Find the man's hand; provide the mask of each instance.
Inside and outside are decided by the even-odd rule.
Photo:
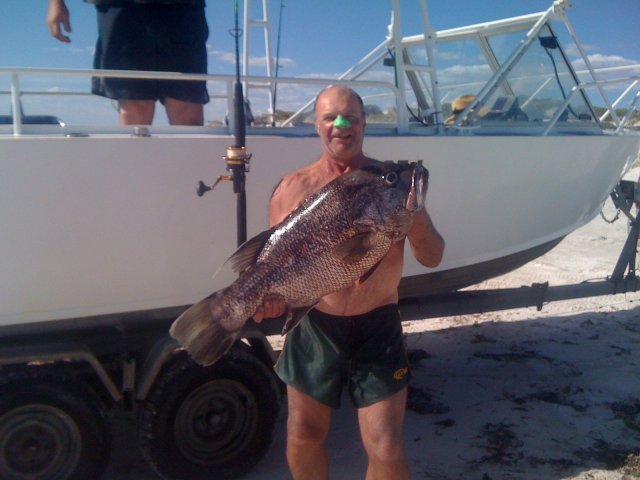
[[[70,17],[69,11],[65,4],[64,0],[50,0],[49,5],[48,13],[46,21],[52,36],[62,42],[67,43],[71,43],[71,38],[63,34],[62,31],[69,33],[71,32]]]
[[[285,299],[281,294],[267,294],[263,300],[263,304],[256,312],[253,317],[254,321],[258,323],[262,322],[262,320],[270,318],[276,318],[282,316],[287,310]]]

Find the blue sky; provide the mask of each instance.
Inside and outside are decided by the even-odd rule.
[[[385,37],[390,18],[391,1],[385,0],[284,0],[280,76],[335,75],[342,72],[380,43]],[[3,20],[3,27],[0,31],[0,66],[90,68],[96,36],[96,18],[94,6],[79,0],[67,0],[72,22],[71,44],[62,44],[50,36],[45,24],[48,0],[0,0],[0,16]],[[640,63],[639,43],[640,0],[573,0],[569,16],[589,55],[600,64]],[[545,10],[551,5],[552,0],[432,0],[428,2],[432,26],[441,29]],[[233,40],[228,32],[233,26],[233,0],[208,0],[206,10],[211,33],[208,44],[210,73],[234,74]],[[275,55],[280,0],[270,0],[270,14],[272,25],[272,54]],[[420,19],[413,8],[404,18],[404,34],[420,33]],[[256,57],[263,54],[262,33],[255,29],[249,38],[254,46]],[[415,2],[402,0],[403,9]],[[253,0],[254,7],[261,7],[261,0]],[[263,73],[256,68],[249,73]]]

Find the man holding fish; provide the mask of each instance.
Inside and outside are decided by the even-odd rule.
[[[328,479],[328,460],[323,446],[330,427],[331,409],[339,406],[342,389],[346,387],[358,411],[358,421],[369,461],[366,479],[404,479],[409,477],[403,446],[403,422],[407,397],[408,365],[398,310],[398,286],[402,272],[405,241],[401,239],[393,243],[387,253],[368,276],[345,288],[322,297],[299,326],[290,332],[275,370],[288,387],[287,459],[294,479]],[[366,156],[362,150],[366,123],[362,99],[351,89],[341,86],[333,86],[321,91],[315,103],[315,123],[322,145],[322,155],[317,161],[286,176],[275,190],[270,203],[270,226],[277,225],[307,198],[341,175],[368,165],[381,163]],[[433,267],[440,263],[444,248],[444,241],[435,228],[425,208],[420,208],[414,215],[406,236],[416,259],[426,266]],[[269,295],[253,318],[257,321],[282,315],[288,308],[282,295]]]
[[[273,194],[270,205],[270,228],[244,243],[228,261],[240,275],[233,283],[187,309],[171,326],[170,333],[198,363],[209,366],[225,354],[242,335],[244,325],[252,316],[255,321],[284,316],[286,320],[283,333],[289,332],[275,371],[287,385],[289,414],[287,430],[287,460],[295,480],[328,479],[328,463],[324,445],[330,426],[331,409],[338,407],[345,387],[358,410],[359,425],[369,461],[366,479],[406,479],[409,475],[405,459],[402,430],[407,397],[408,365],[398,308],[398,287],[402,272],[405,238],[409,240],[415,258],[426,266],[434,267],[440,263],[445,245],[424,208],[428,173],[421,163],[381,162],[367,157],[362,150],[366,122],[362,99],[352,90],[342,86],[332,86],[322,91],[315,102],[316,126],[323,149],[319,160],[284,177]]]

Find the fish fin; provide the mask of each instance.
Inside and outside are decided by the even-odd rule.
[[[272,229],[266,230],[253,237],[245,242],[226,260],[225,264],[230,263],[234,272],[240,273],[246,270],[247,268],[255,263],[258,257],[274,230],[273,227]]]
[[[285,323],[282,331],[282,335],[286,334],[290,331],[297,326],[304,316],[310,311],[313,306],[305,306],[291,309],[287,312],[286,317]]]
[[[214,363],[227,352],[238,337],[241,329],[230,331],[224,328],[220,322],[212,316],[210,304],[215,299],[216,293],[195,304],[180,315],[173,323],[170,328],[170,334],[190,355],[197,363],[206,366]]]
[[[375,271],[382,261],[382,259],[379,261],[370,269],[357,280],[357,283],[360,284],[364,283]]]
[[[371,247],[373,236],[376,234],[373,232],[365,232],[356,235],[342,242],[333,252],[334,257],[346,263],[355,263],[362,259],[369,251]]]

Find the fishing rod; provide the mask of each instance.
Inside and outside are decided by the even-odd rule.
[[[246,149],[246,130],[243,88],[240,78],[240,57],[239,40],[242,32],[239,26],[239,17],[238,0],[234,0],[234,9],[235,28],[230,30],[230,34],[235,38],[236,78],[234,85],[234,126],[234,144],[228,147],[224,158],[227,171],[231,172],[231,175],[219,176],[214,184],[210,187],[200,181],[196,192],[200,196],[211,190],[222,180],[229,180],[233,182],[233,190],[237,197],[236,213],[237,221],[237,246],[241,245],[247,240],[246,194],[245,187],[245,175],[248,170],[248,165],[251,155]]]

